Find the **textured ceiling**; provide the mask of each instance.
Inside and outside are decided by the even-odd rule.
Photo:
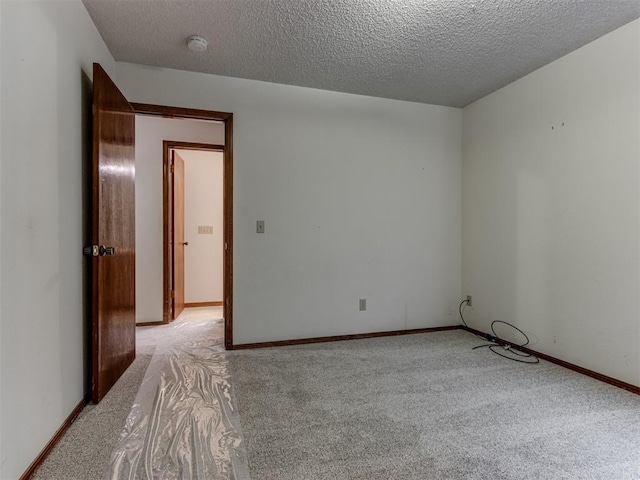
[[[116,60],[121,61],[344,92],[458,107],[466,105],[640,16],[640,0],[195,0],[82,0]],[[209,42],[209,50],[203,54],[192,53],[186,49],[186,38],[193,34],[204,36]]]

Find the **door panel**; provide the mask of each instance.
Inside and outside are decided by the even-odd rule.
[[[173,167],[173,242],[173,291],[174,289],[173,319],[176,319],[184,309],[184,261],[185,249],[184,226],[184,160],[174,150],[173,155],[174,162]]]
[[[93,198],[92,241],[96,245],[115,248],[111,256],[104,250],[92,258],[92,399],[96,403],[100,401],[135,358],[135,262],[134,159],[135,115],[133,109],[99,64],[94,64],[93,81]]]

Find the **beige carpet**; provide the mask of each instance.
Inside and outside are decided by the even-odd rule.
[[[36,480],[100,480],[108,468],[111,453],[119,441],[127,417],[153,354],[154,347],[138,348],[136,359],[98,405],[87,405],[31,479]]]
[[[232,382],[238,406],[252,480],[417,479],[590,479],[640,479],[640,397],[549,363],[527,365],[503,359],[486,349],[471,350],[482,341],[462,330],[405,336],[232,352],[228,354]]]
[[[156,367],[147,369],[155,346],[168,328],[154,327],[143,332],[137,360],[99,406],[88,406],[33,478],[38,479],[73,480],[99,479],[111,472],[113,478],[123,478],[108,460],[111,454],[122,452],[145,461],[128,471],[132,478],[195,478],[213,464],[184,463],[209,442],[215,458],[244,459],[245,465],[234,461],[234,468],[216,470],[213,478],[267,480],[492,479],[640,479],[640,397],[546,362],[534,366],[510,362],[485,349],[471,350],[482,341],[465,332],[457,331],[276,348],[216,353],[218,340],[207,343],[201,329],[177,323],[172,326],[181,330],[177,344],[165,344]],[[203,433],[196,448],[173,461],[170,445],[188,445],[187,430]],[[173,407],[157,411],[165,392],[176,392],[176,398],[189,398],[188,410],[179,409],[178,402],[165,404]],[[154,434],[135,428],[135,418],[153,419]],[[140,384],[170,385],[146,397]],[[200,374],[209,371],[221,373],[221,383],[212,383]],[[227,413],[208,410],[223,398]],[[151,399],[148,406],[133,401],[138,397]],[[182,359],[177,369],[174,359]]]

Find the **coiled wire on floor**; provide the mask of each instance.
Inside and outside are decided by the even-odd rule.
[[[494,353],[504,358],[522,363],[535,364],[540,362],[538,357],[527,352],[518,350],[526,347],[530,342],[530,338],[521,329],[510,323],[500,320],[494,320],[491,324],[491,330],[493,335],[488,334],[483,337],[476,334],[478,337],[491,342],[486,344],[476,346],[472,349],[487,348]],[[498,324],[505,325],[513,329],[523,337],[524,342],[515,344],[500,337],[497,333],[495,327]],[[459,311],[462,322],[465,327],[469,328],[463,316],[462,309],[465,304],[469,302],[467,298],[459,304]]]

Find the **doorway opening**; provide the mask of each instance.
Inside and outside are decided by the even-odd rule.
[[[224,345],[228,350],[233,348],[232,328],[233,312],[233,168],[233,117],[231,113],[132,103],[136,114],[158,116],[167,118],[200,120],[221,122],[224,126],[224,144],[193,143],[167,140],[163,140],[163,293],[163,314],[162,323],[168,323],[177,316],[172,291],[175,291],[175,253],[179,254],[180,247],[185,247],[183,238],[180,246],[174,239],[173,213],[174,193],[171,152],[176,150],[217,152],[222,155],[222,300],[224,323]],[[178,307],[184,303],[184,298],[178,300]],[[178,247],[178,252],[174,252],[174,245]],[[180,271],[176,280],[180,282]],[[207,228],[212,225],[200,225]]]
[[[223,170],[224,146],[172,141],[163,141],[164,158],[168,161],[163,170],[169,172],[163,211],[168,213],[167,223],[169,244],[168,257],[163,260],[168,266],[170,296],[163,317],[173,322],[186,307],[206,307],[223,306],[223,223]]]

